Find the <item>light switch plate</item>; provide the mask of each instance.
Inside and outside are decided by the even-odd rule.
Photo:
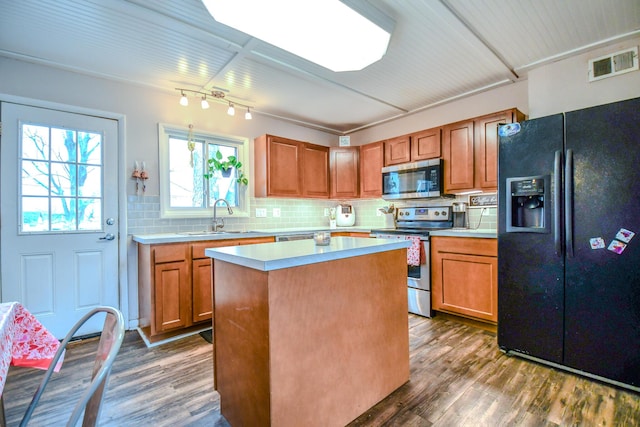
[[[281,212],[280,208],[274,208],[273,207],[272,212],[273,217],[279,217],[281,216]]]
[[[266,208],[256,208],[256,217],[259,218],[263,218],[267,216],[267,212]]]

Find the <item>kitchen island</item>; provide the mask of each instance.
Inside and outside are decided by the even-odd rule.
[[[214,259],[214,385],[220,394],[221,414],[233,425],[268,426],[344,426],[409,380],[409,354],[406,285],[406,241],[336,237],[329,246],[316,246],[313,240],[306,240],[206,249],[205,254]]]

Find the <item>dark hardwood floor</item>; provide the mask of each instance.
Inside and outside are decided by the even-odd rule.
[[[498,350],[495,334],[441,316],[430,320],[409,314],[411,361],[411,380],[349,425],[358,426],[640,426],[640,395],[518,358],[504,355]],[[116,361],[108,387],[100,420],[101,426],[229,426],[219,413],[219,396],[213,391],[212,346],[198,335],[150,349],[146,348],[136,331],[129,331]],[[69,350],[62,371],[54,376],[32,420],[32,426],[62,426],[81,391],[79,385],[91,370],[93,339],[74,344]],[[17,426],[43,371],[11,367],[4,393],[8,426]]]

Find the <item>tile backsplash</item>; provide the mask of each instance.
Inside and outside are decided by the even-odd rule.
[[[225,229],[246,231],[255,230],[312,227],[329,227],[329,217],[324,215],[325,208],[335,207],[339,202],[335,200],[272,198],[252,198],[250,202],[251,217],[225,217]],[[212,216],[207,218],[169,219],[160,217],[160,196],[149,196],[129,195],[127,208],[128,222],[128,234],[151,234],[173,232],[197,231],[207,229],[211,226]],[[355,226],[377,228],[384,228],[384,217],[378,215],[378,208],[389,205],[391,202],[380,199],[356,199],[348,201],[354,208],[356,216]],[[497,208],[490,207],[485,209],[481,208],[469,208],[469,224],[471,228],[491,229],[495,230],[497,226]],[[468,201],[468,197],[459,196],[455,199],[438,199],[415,202],[395,202],[395,206],[435,206],[450,205],[455,201]],[[258,208],[266,209],[267,217],[255,218],[255,213]],[[273,217],[273,208],[280,209],[280,217]]]

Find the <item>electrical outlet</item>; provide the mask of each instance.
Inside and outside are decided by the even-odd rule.
[[[324,215],[325,217],[329,216],[329,208],[324,208]]]
[[[263,218],[267,216],[267,209],[265,208],[256,208],[256,217],[259,218]]]
[[[273,208],[272,213],[273,217],[280,217],[281,215],[281,209],[279,208]]]

